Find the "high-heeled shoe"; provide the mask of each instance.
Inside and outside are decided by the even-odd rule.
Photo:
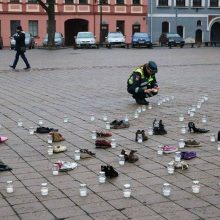
[[[167,132],[164,127],[164,125],[162,121],[163,120],[159,120],[159,122],[155,119],[153,123],[153,134],[156,135],[163,135],[167,134]]]
[[[189,122],[188,125],[189,130],[190,134],[193,130],[194,133],[206,133],[210,131],[206,129],[196,128],[196,127],[194,123],[195,122]]]

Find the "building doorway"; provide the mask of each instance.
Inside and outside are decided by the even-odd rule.
[[[177,32],[183,39],[183,26],[177,26]]]
[[[107,35],[109,31],[109,25],[107,24],[102,24],[102,30],[100,43],[105,42],[105,38]]]
[[[162,22],[162,32],[160,33],[168,33],[169,31],[169,23],[167,21],[163,21],[165,22]]]
[[[210,33],[210,41],[213,42],[220,42],[220,22],[216,22],[212,25]]]
[[[65,39],[65,45],[69,46],[73,46],[75,44],[75,40],[74,36],[76,36],[78,32],[83,31],[88,31],[88,20],[80,19],[68,19],[70,20],[66,20],[64,25]]]
[[[202,43],[202,30],[198,29],[197,29],[195,33],[195,42],[199,47]]]

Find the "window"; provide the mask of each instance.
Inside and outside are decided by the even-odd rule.
[[[158,5],[159,6],[168,6],[168,0],[159,0]]]
[[[10,0],[10,3],[19,3],[19,0]]]
[[[123,5],[124,4],[124,0],[116,0],[116,4],[119,5]]]
[[[11,20],[10,22],[10,26],[11,36],[16,33],[16,30],[17,26],[21,25],[20,24],[20,20]]]
[[[202,1],[200,0],[193,0],[193,7],[201,7],[202,5]]]
[[[28,3],[37,3],[37,0],[28,0]]]
[[[79,0],[79,4],[88,4],[88,1],[86,0]]]
[[[106,5],[108,4],[108,0],[99,0],[99,4]]]
[[[133,5],[140,5],[140,0],[133,0]]]
[[[185,0],[176,0],[176,6],[179,7],[185,7]]]
[[[219,0],[210,0],[210,7],[218,7],[219,6],[218,3]]]
[[[162,33],[168,33],[169,31],[169,23],[165,21],[163,22],[162,23]]]
[[[74,4],[74,0],[65,0],[65,4]]]
[[[38,21],[29,21],[29,31],[34,37],[38,36]]]
[[[201,20],[198,20],[197,22],[197,26],[201,26],[202,24]]]

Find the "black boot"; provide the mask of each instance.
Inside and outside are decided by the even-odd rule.
[[[147,101],[143,98],[142,99],[140,98],[135,98],[137,104],[142,105],[149,105],[149,102]]]
[[[190,134],[193,130],[194,133],[206,133],[210,131],[206,129],[196,128],[194,122],[189,122],[188,125],[189,130]]]
[[[142,135],[142,140],[144,141],[148,140],[148,137],[146,135],[144,130],[141,131]]]
[[[140,130],[136,130],[138,131],[135,133],[135,141],[138,142],[138,135],[141,134],[142,135],[141,131]]]
[[[164,125],[161,119],[159,122],[159,129],[160,135],[168,134],[167,133],[167,132],[164,127]]]

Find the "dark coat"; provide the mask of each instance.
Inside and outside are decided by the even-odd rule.
[[[18,33],[14,35],[14,38],[16,42],[15,46],[15,50],[21,50],[22,46],[24,49],[25,45],[25,33],[20,31],[21,32],[16,32]]]

